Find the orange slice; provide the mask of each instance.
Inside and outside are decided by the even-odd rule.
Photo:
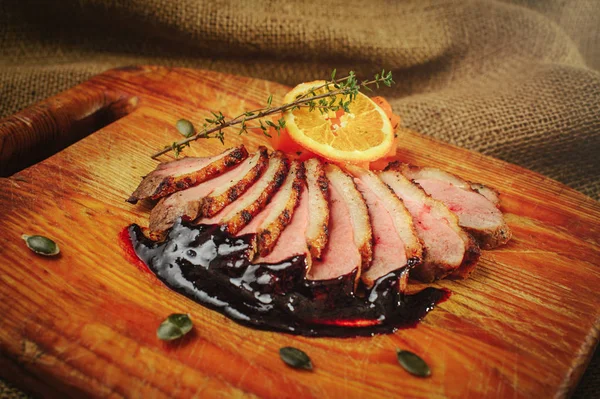
[[[348,113],[341,111],[326,111],[322,113],[317,109],[311,110],[306,106],[284,112],[283,116],[286,123],[287,132],[292,140],[304,148],[329,160],[357,163],[373,161],[387,154],[393,145],[394,137],[394,131],[388,117],[382,108],[362,93],[358,93],[356,97],[350,104]],[[324,81],[315,81],[298,85],[284,97],[284,103],[290,103],[296,101],[297,97],[325,83]],[[338,95],[335,101],[336,105],[341,100],[345,101],[349,98]],[[316,95],[327,93],[326,88],[315,90]]]

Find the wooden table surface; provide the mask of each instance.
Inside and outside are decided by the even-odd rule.
[[[108,71],[79,86],[0,122],[0,170],[5,176],[56,151],[59,146],[76,143],[38,163],[0,180],[0,232],[0,376],[28,391],[46,396],[143,397],[372,397],[566,397],[574,389],[598,341],[600,321],[600,204],[557,182],[514,165],[445,144],[407,130],[401,129],[398,159],[424,166],[437,166],[471,180],[489,184],[502,192],[502,209],[515,236],[508,246],[485,252],[473,277],[463,281],[443,281],[435,286],[449,288],[454,294],[425,318],[418,327],[376,337],[344,339],[308,338],[248,329],[169,290],[152,276],[139,271],[121,246],[117,236],[129,223],[147,224],[148,207],[124,202],[142,177],[157,166],[148,154],[180,138],[174,126],[179,117],[199,123],[214,109],[229,116],[263,105],[271,92],[277,105],[289,88],[275,83],[199,70],[133,67]],[[166,343],[156,339],[156,327],[170,312],[190,313],[196,328],[181,341]],[[397,365],[395,348],[409,349],[421,355],[431,366],[433,375],[428,379],[413,378]],[[28,251],[20,235],[43,234],[55,239],[63,250],[57,258],[43,258]],[[311,355],[315,368],[311,373],[287,368],[278,357],[279,347],[296,346]],[[252,151],[265,142],[264,136],[227,134],[226,147],[243,143]],[[195,142],[186,155],[213,155],[224,149],[216,139]],[[100,125],[104,127],[81,139]]]

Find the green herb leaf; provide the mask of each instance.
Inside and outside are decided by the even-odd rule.
[[[425,361],[420,357],[412,352],[404,350],[397,349],[397,358],[400,365],[409,373],[419,377],[428,377],[431,375],[431,371],[429,367]]]
[[[172,314],[160,324],[157,330],[157,337],[162,340],[169,341],[177,339],[182,337],[192,330],[193,324],[188,314]]]
[[[292,347],[284,347],[279,350],[280,357],[288,366],[299,369],[312,370],[313,368],[311,361],[308,355],[304,352],[296,348]]]
[[[224,144],[224,132],[221,130],[220,130],[216,133],[216,137],[220,140],[221,144],[225,145]]]
[[[194,135],[195,133],[195,129],[192,123],[189,121],[185,119],[179,119],[176,123],[176,127],[177,129],[182,135],[186,137],[190,137]]]
[[[60,250],[57,244],[52,240],[46,237],[39,235],[33,235],[31,236],[23,234],[22,237],[25,240],[27,247],[37,254],[45,256],[54,256],[59,254]]]

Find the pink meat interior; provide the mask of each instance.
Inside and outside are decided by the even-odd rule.
[[[406,197],[404,203],[412,217],[418,235],[422,240],[427,252],[427,260],[431,262],[441,262],[445,264],[458,266],[462,261],[464,254],[464,243],[459,235],[450,227],[445,219],[437,219],[431,213],[431,207],[417,200]]]
[[[453,229],[449,227],[445,219],[437,219],[432,215],[428,206],[423,206],[415,220],[415,226],[417,233],[423,240],[427,251],[428,260],[432,262],[442,262],[449,265],[460,265],[464,255],[464,243],[459,235]]]
[[[216,188],[227,184],[234,179],[239,174],[242,167],[237,167],[215,178],[211,179],[196,186],[179,192],[166,198],[165,205],[181,201],[185,202],[199,200],[211,194]]]
[[[370,269],[364,273],[364,278],[372,281],[404,266],[407,262],[405,245],[396,230],[392,217],[377,195],[364,184],[360,179],[356,178],[354,180],[359,190],[363,196],[367,205],[372,227],[373,237],[373,260]]]
[[[268,173],[265,172],[248,190],[235,201],[228,205],[216,215],[210,218],[205,218],[200,221],[200,224],[216,224],[220,223],[223,218],[228,215],[239,206],[240,203],[242,203],[250,197],[255,196],[256,192],[261,189],[261,183],[263,180],[272,178],[272,176],[268,176]]]
[[[292,256],[306,254],[308,251],[305,236],[305,232],[308,225],[309,212],[308,205],[308,194],[306,189],[304,189],[299,199],[299,203],[294,212],[290,224],[284,229],[279,238],[271,253],[265,257],[259,257],[255,262],[268,263],[278,263]]]
[[[332,185],[330,185],[330,204],[329,237],[328,244],[323,254],[321,261],[314,260],[309,275],[306,277],[313,280],[324,280],[338,277],[350,273],[361,264],[361,256],[354,242],[353,229],[349,210],[342,197]]]
[[[184,158],[175,162],[171,162],[159,165],[157,169],[160,175],[169,176],[167,175],[177,176],[197,171],[202,169],[209,164],[222,158],[231,152],[231,151],[226,151],[218,155],[211,157],[203,157],[199,158],[193,157]]]
[[[460,226],[469,227],[480,229],[490,229],[496,227],[503,219],[501,213],[495,205],[483,196],[475,192],[461,189],[447,182],[433,179],[416,180],[428,194],[441,201],[453,212],[458,216]]]

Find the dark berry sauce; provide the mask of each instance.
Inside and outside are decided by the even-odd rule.
[[[361,286],[354,290],[355,273],[324,281],[305,280],[306,264],[304,256],[295,256],[277,264],[254,264],[250,261],[253,245],[254,235],[231,236],[216,225],[196,225],[183,221],[175,224],[164,242],[157,242],[147,239],[138,225],[131,225],[128,229],[129,237],[137,255],[162,282],[172,289],[207,307],[216,310],[241,324],[255,328],[308,336],[351,337],[393,332],[402,327],[412,327],[440,302],[448,298],[450,291],[428,288],[414,295],[403,295],[399,288],[400,274],[407,270],[398,270],[379,279],[372,289],[368,290]]]

